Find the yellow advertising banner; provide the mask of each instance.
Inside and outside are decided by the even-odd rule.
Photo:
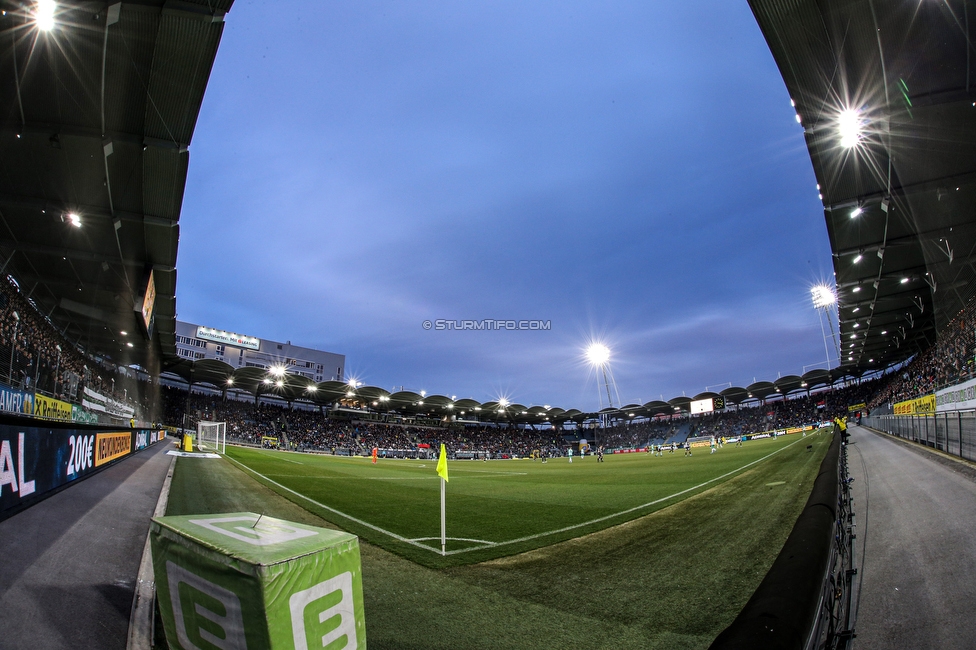
[[[895,403],[893,407],[895,415],[907,415],[932,414],[936,412],[936,395],[927,395],[916,399]]]
[[[862,411],[866,410],[866,403],[861,403],[848,406],[848,412]]]
[[[96,467],[131,453],[132,437],[131,432],[115,432],[111,433],[96,433],[95,457],[94,462]]]
[[[72,422],[72,408],[70,403],[44,396],[40,394],[36,394],[34,398],[34,416],[42,418]]]

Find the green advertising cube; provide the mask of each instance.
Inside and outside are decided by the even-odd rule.
[[[294,523],[249,512],[212,515],[171,516],[152,518],[151,544],[158,602],[169,647],[190,650],[281,650],[352,650],[366,647],[358,538],[353,534]]]

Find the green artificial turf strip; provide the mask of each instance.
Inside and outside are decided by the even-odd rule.
[[[439,481],[431,461],[384,459],[373,465],[369,459],[291,453],[229,446],[228,456],[258,474],[257,478],[295,503],[375,544],[431,567],[440,567],[479,562],[548,545],[643,516],[727,479],[741,468],[805,438],[794,435],[745,443],[743,447],[728,446],[711,455],[705,446],[689,458],[680,451],[659,458],[644,453],[611,455],[601,464],[594,457],[551,460],[547,463],[532,460],[456,461],[449,463],[451,479],[447,487],[447,523],[448,557],[439,555]],[[486,544],[464,540],[482,540],[500,545],[467,551]],[[429,538],[412,545],[387,533],[408,539]]]
[[[812,436],[719,485],[649,515],[589,535],[517,555],[472,565],[432,570],[365,542],[361,546],[368,643],[373,650],[424,648],[704,648],[733,620],[760,582],[782,546],[806,500],[830,439],[823,434]],[[313,525],[335,527],[265,487],[227,461],[178,459],[167,514],[193,514],[251,511]]]

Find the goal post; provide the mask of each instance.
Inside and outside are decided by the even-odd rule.
[[[197,425],[197,437],[195,444],[202,449],[214,451],[220,453],[226,453],[226,422],[199,421]]]

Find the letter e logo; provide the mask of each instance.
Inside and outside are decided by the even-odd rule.
[[[345,650],[357,648],[356,623],[353,598],[352,575],[349,571],[292,595],[289,601],[294,640],[296,650],[321,650],[325,648],[332,650]],[[345,636],[345,643],[341,645],[334,644]],[[313,645],[309,645],[308,637],[311,637]]]
[[[185,650],[203,650],[215,647],[221,650],[247,650],[240,599],[232,592],[202,578],[167,560],[166,565],[167,579],[178,641]]]

